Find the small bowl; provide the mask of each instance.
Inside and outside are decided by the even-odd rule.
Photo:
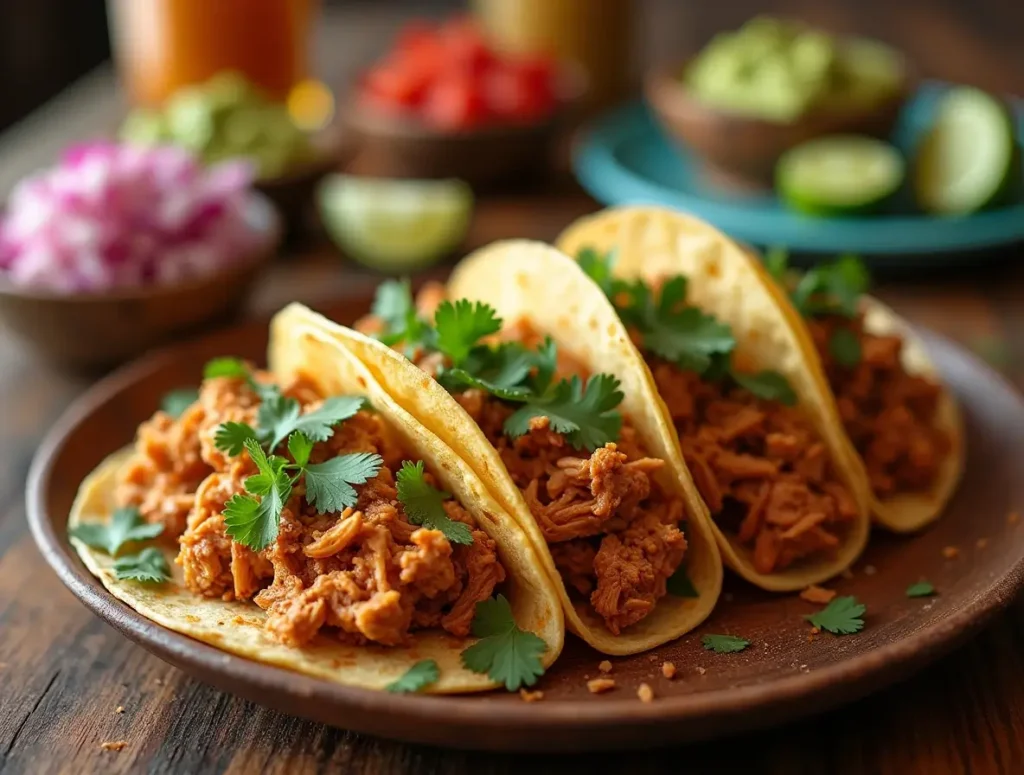
[[[513,123],[490,125],[471,130],[447,131],[432,128],[412,117],[391,114],[374,108],[353,97],[346,113],[346,125],[357,147],[357,173],[383,177],[406,178],[460,178],[476,190],[490,189],[523,181],[547,170],[555,139],[567,125],[585,90],[583,70],[566,63],[559,70],[557,88],[557,105],[549,117],[536,122],[520,124]]]
[[[905,62],[903,87],[887,99],[869,107],[857,106],[821,108],[810,112],[790,123],[779,123],[733,113],[709,105],[696,98],[679,78],[686,66],[685,62],[675,66],[656,69],[646,77],[644,86],[645,96],[665,131],[681,146],[697,155],[711,180],[730,189],[759,190],[771,187],[776,162],[785,151],[815,137],[831,134],[861,134],[888,140],[893,130],[902,106],[911,92],[912,80]]]
[[[63,294],[43,289],[22,288],[0,279],[0,322],[36,350],[40,356],[60,366],[78,369],[98,369],[113,366],[153,348],[229,320],[243,305],[259,272],[273,257],[281,240],[281,219],[266,197],[254,193],[248,218],[263,232],[259,245],[237,262],[212,274],[173,285],[118,289],[107,292]]]

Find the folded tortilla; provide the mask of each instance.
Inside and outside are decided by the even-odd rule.
[[[383,343],[332,322],[296,304],[281,313],[281,317],[327,332],[363,362],[392,397],[461,456],[471,466],[530,537],[547,574],[558,590],[569,628],[597,650],[616,656],[641,652],[681,636],[701,623],[710,614],[720,595],[723,571],[708,515],[674,441],[660,427],[663,405],[651,388],[651,380],[616,313],[602,293],[570,259],[549,246],[533,241],[511,240],[493,244],[467,257],[455,271],[448,286],[448,298],[477,300],[490,304],[506,322],[525,318],[533,329],[554,339],[560,352],[566,352],[593,373],[608,373],[619,379],[625,397],[619,408],[635,427],[648,454],[666,461],[666,466],[655,475],[666,490],[681,496],[687,513],[685,569],[699,596],[691,598],[668,595],[659,599],[650,614],[617,635],[611,633],[586,601],[572,600],[522,493],[508,473],[498,452],[458,402],[426,373]]]
[[[732,240],[696,218],[666,209],[647,207],[624,207],[608,209],[573,222],[557,240],[558,247],[572,257],[585,248],[616,253],[615,273],[624,278],[641,278],[652,283],[676,274],[687,277],[687,301],[729,325],[737,341],[736,356],[753,370],[769,369],[785,376],[830,454],[837,475],[857,503],[858,515],[834,556],[802,561],[780,571],[764,575],[753,567],[752,550],[711,522],[727,565],[750,582],[769,591],[794,591],[829,579],[850,566],[865,548],[870,532],[870,490],[863,467],[851,464],[852,448],[839,421],[832,399],[822,391],[822,371],[808,352],[807,334],[803,327],[794,325],[780,294],[764,268]],[[658,431],[678,443],[676,431],[667,411],[657,415]],[[657,391],[649,371],[645,369],[652,393]]]
[[[467,670],[461,663],[460,653],[476,639],[461,639],[438,629],[413,632],[409,646],[351,645],[322,632],[308,646],[296,647],[281,644],[264,635],[265,612],[251,601],[226,601],[201,597],[186,589],[181,568],[174,561],[177,551],[162,546],[174,577],[164,584],[144,584],[114,577],[113,559],[74,538],[70,539],[87,567],[114,596],[160,625],[233,654],[341,684],[370,689],[384,689],[420,660],[435,659],[441,672],[439,680],[422,691],[437,694],[483,691],[498,686],[487,676]],[[498,590],[509,600],[518,626],[540,636],[548,646],[542,660],[546,668],[558,657],[564,641],[564,621],[559,598],[530,541],[504,507],[493,498],[481,480],[456,454],[393,401],[359,361],[318,332],[290,325],[290,315],[277,318],[271,332],[270,358],[276,377],[282,381],[301,373],[315,381],[323,395],[364,394],[374,409],[386,418],[411,458],[423,460],[445,490],[449,491],[472,514],[478,527],[494,540],[508,578]],[[116,507],[114,496],[117,470],[131,451],[125,449],[109,457],[81,486],[69,520],[69,527],[85,522],[105,522]]]

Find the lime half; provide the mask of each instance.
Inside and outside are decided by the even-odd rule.
[[[817,215],[846,215],[867,213],[880,208],[900,187],[904,177],[904,163],[898,151],[887,143],[868,137],[848,135],[833,135],[812,140],[789,150],[780,159],[776,168],[776,183],[779,195],[791,206],[800,211]]]
[[[467,184],[459,180],[409,180],[364,178],[345,175],[330,175],[318,190],[318,203],[322,219],[330,236],[345,253],[361,263],[380,271],[397,273],[411,271],[429,266],[452,252],[463,239],[468,228],[473,206],[472,192]]]
[[[938,106],[934,123],[924,137],[917,154],[914,172],[914,188],[919,205],[926,211],[948,215],[972,213],[998,202],[1018,176],[1012,115],[999,100],[975,88],[957,87],[948,91]]]

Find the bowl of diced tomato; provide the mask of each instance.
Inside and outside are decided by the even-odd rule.
[[[582,89],[578,73],[549,57],[512,55],[500,51],[490,43],[478,25],[470,18],[457,18],[435,25],[419,22],[410,23],[398,35],[391,50],[359,76],[347,121],[365,165],[378,175],[412,178],[460,178],[479,188],[507,182],[546,166],[550,144],[562,116]]]

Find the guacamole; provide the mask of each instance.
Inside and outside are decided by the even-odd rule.
[[[717,35],[688,66],[682,76],[683,81],[702,102],[731,112],[781,123],[791,122],[815,109],[865,108],[889,98],[900,89],[904,76],[903,64],[898,53],[881,43],[857,38],[839,38],[796,22],[758,16],[737,30]]]
[[[278,177],[313,159],[315,152],[307,135],[292,120],[285,105],[271,101],[239,74],[226,71],[203,84],[184,88],[175,93],[160,110],[137,109],[130,114],[121,129],[121,139],[131,143],[149,145],[168,143],[182,146],[192,151],[208,164],[239,157],[248,158],[255,162],[259,179]]]

